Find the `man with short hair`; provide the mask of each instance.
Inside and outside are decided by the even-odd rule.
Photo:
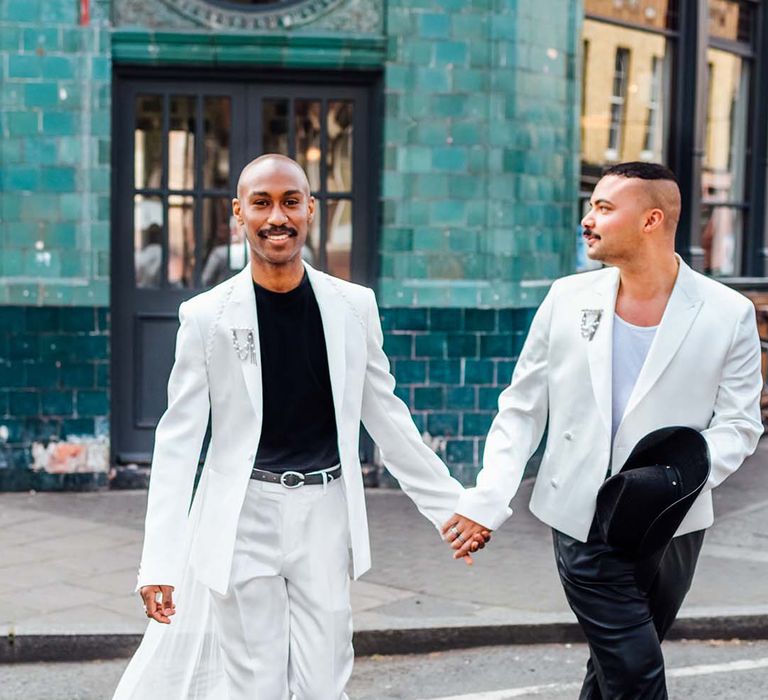
[[[370,568],[370,553],[358,445],[361,420],[381,450],[383,461],[424,515],[437,526],[454,510],[462,488],[421,438],[404,403],[394,395],[395,382],[382,347],[382,331],[373,291],[314,270],[300,258],[316,208],[306,176],[297,162],[280,155],[265,155],[247,164],[240,176],[232,211],[249,244],[250,264],[233,278],[181,304],[175,362],[168,385],[168,407],[157,428],[147,509],[145,541],[138,583],[148,616],[160,624],[151,624],[115,695],[115,700],[288,700],[338,700],[343,697],[353,660],[349,583],[350,547],[355,578]],[[211,438],[200,482],[192,501],[193,482],[210,414]],[[468,550],[481,549],[488,535],[479,534]]]
[[[760,347],[752,302],[725,286],[693,271],[675,254],[674,240],[681,209],[680,193],[674,174],[660,164],[626,163],[609,168],[596,186],[582,223],[590,257],[611,267],[556,280],[536,314],[509,386],[499,397],[499,412],[490,429],[477,485],[460,496],[457,512],[443,527],[450,540],[452,527],[468,540],[484,526],[494,530],[512,514],[507,505],[518,488],[526,462],[536,448],[548,423],[548,438],[529,506],[534,514],[552,527],[557,565],[567,598],[590,644],[590,657],[580,698],[656,700],[667,697],[660,643],[671,625],[690,586],[704,534],[713,521],[711,492],[753,452],[763,431],[758,404],[762,386]],[[677,528],[650,561],[636,562],[625,550],[608,543],[595,516],[598,492],[607,476],[619,472],[647,435],[675,425],[705,440],[709,476]],[[469,550],[464,542],[452,542],[457,558]]]

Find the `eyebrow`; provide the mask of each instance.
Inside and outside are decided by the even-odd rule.
[[[606,204],[610,206],[614,206],[612,202],[609,200],[603,198],[593,201],[591,206],[596,206],[602,204]]]
[[[271,194],[265,191],[255,192],[251,191],[248,195],[249,198],[257,196],[262,197],[271,197]],[[283,197],[290,196],[301,195],[304,193],[300,190],[296,189],[284,192],[281,196]]]

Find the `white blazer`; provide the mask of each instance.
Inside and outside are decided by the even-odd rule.
[[[762,384],[761,355],[753,304],[742,295],[692,270],[681,259],[676,283],[612,444],[611,439],[613,317],[619,283],[619,269],[611,268],[566,277],[555,282],[537,312],[510,382],[499,398],[499,411],[490,429],[476,487],[466,491],[459,500],[458,512],[495,530],[512,514],[507,505],[517,490],[526,463],[538,445],[548,421],[547,443],[530,502],[531,511],[547,525],[585,542],[595,511],[596,494],[609,469],[616,474],[637,442],[653,429],[674,425],[688,426],[703,432],[711,458],[710,478],[675,535],[706,528],[713,523],[711,489],[721,483],[753,452],[763,431],[759,407]],[[600,312],[600,321],[592,338],[580,329],[584,313],[593,319]]]
[[[179,310],[180,324],[176,344],[176,356],[168,387],[168,406],[157,427],[148,499],[143,552],[137,585],[178,585],[189,562],[197,581],[222,594],[227,591],[238,521],[260,436],[263,412],[259,328],[250,265],[233,278],[183,303]],[[427,518],[438,527],[454,513],[461,487],[434,452],[424,444],[405,404],[393,393],[395,382],[382,347],[383,336],[373,291],[332,277],[305,265],[321,314],[327,349],[343,480],[348,508],[354,576],[358,577],[370,567],[370,552],[362,476],[358,453],[360,421],[380,448],[385,465]],[[193,483],[210,411],[211,440],[191,511]],[[241,350],[250,329],[255,342],[253,358],[240,359],[233,344],[232,330],[237,328]]]

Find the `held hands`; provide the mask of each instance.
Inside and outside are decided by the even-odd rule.
[[[157,585],[148,585],[141,587],[140,592],[147,617],[152,619],[160,623],[167,624],[171,622],[170,617],[175,614],[175,606],[172,599],[173,586]]]
[[[491,540],[491,531],[475,521],[455,513],[442,527],[441,531],[444,538],[455,551],[453,557],[455,559],[463,558],[467,565],[472,565],[473,561],[471,554],[485,547],[486,543]]]

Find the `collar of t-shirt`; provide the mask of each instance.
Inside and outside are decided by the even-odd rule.
[[[633,390],[656,333],[658,326],[645,327],[633,325],[622,319],[619,315],[615,313],[613,329],[612,378],[612,437],[614,437],[622,420],[626,406]]]

